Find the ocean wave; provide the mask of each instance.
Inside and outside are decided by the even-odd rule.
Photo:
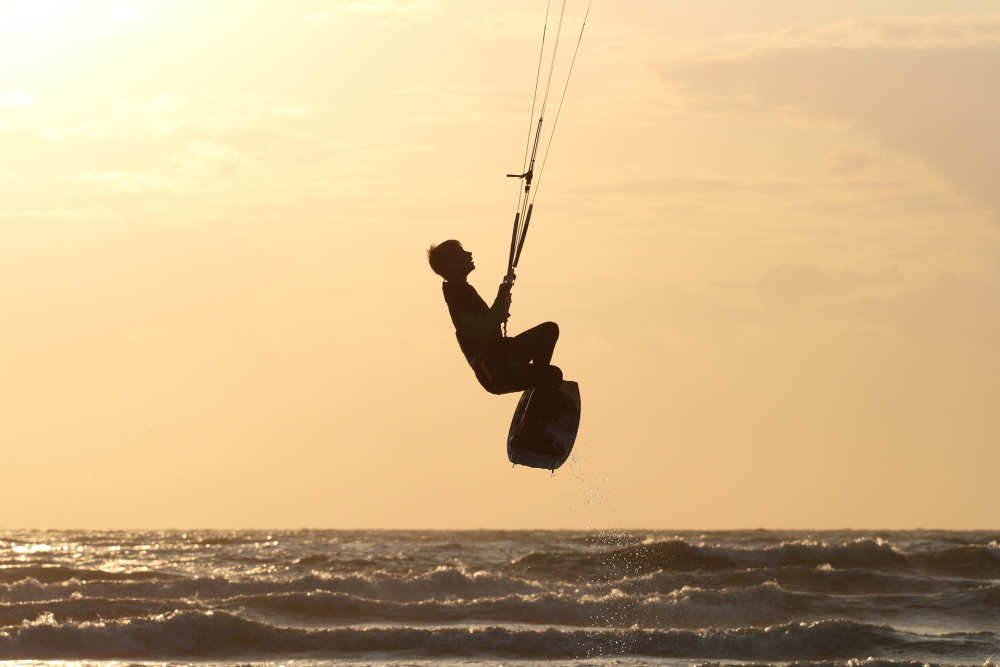
[[[728,546],[689,543],[678,539],[640,544],[603,551],[536,551],[520,557],[510,564],[509,569],[536,577],[559,578],[571,580],[605,580],[659,571],[678,572],[710,571],[715,572],[761,568],[813,567],[826,566],[835,569],[859,569],[896,572],[923,572],[940,575],[985,578],[1000,578],[1000,556],[988,545],[969,545],[930,552],[906,553],[885,540],[874,538],[862,538],[834,544],[816,541],[797,541],[762,547]]]
[[[54,583],[72,580],[81,581],[142,581],[174,579],[178,576],[161,572],[147,570],[131,571],[110,571],[62,566],[46,566],[33,565],[0,568],[0,583],[14,583],[25,580],[31,580],[41,583]]]
[[[337,556],[320,554],[312,554],[298,558],[293,561],[294,565],[303,568],[336,571],[351,571],[381,569],[402,563],[407,563],[415,560],[410,556],[402,553],[387,555],[380,554],[361,557],[354,557],[346,558]]]
[[[320,554],[313,554],[301,557],[295,560],[296,565],[311,567],[324,565],[329,563],[331,559],[330,555]]]
[[[956,656],[987,656],[997,650],[997,637],[994,633],[957,634],[933,636],[904,633],[885,627],[840,620],[829,620],[727,630],[661,630],[636,628],[624,630],[520,629],[493,626],[428,628],[422,627],[307,629],[278,627],[224,613],[178,612],[157,617],[125,621],[56,624],[44,621],[0,632],[0,659],[114,659],[119,658],[168,659],[230,659],[317,655],[347,656],[374,653],[412,657],[491,657],[548,659],[627,655],[692,659],[783,660],[825,660],[861,657],[905,657],[905,652],[918,647],[923,654]]]
[[[565,593],[537,593],[468,600],[406,602],[391,602],[338,593],[317,592],[263,596],[243,596],[223,601],[220,605],[271,618],[275,617],[310,623],[422,623],[426,624],[495,622],[536,625],[623,627],[686,628],[705,626],[737,626],[743,624],[757,625],[803,618],[822,609],[830,611],[832,606],[827,599],[784,592],[772,585],[765,585],[754,589],[722,592],[682,589],[671,594],[639,597],[627,595],[617,591],[598,597]]]
[[[965,577],[994,578],[1000,578],[1000,550],[995,542],[984,545],[965,545],[942,550],[923,552],[912,557],[914,564],[922,569],[932,572],[943,573]]]
[[[998,667],[988,657],[985,662],[963,663],[948,662],[942,663],[927,662],[909,659],[900,659],[867,657],[863,659],[850,659],[846,661],[794,661],[783,663],[782,667]],[[694,667],[747,667],[746,663],[730,663],[709,662],[691,666]]]
[[[773,582],[790,591],[844,595],[923,594],[959,591],[984,587],[984,580],[949,577],[937,577],[912,573],[888,572],[855,568],[839,569],[823,566],[782,566],[771,568],[752,568],[722,571],[669,572],[662,570],[595,583],[582,582],[576,585],[598,588],[617,588],[630,593],[668,592],[685,587],[693,587],[713,589],[748,587]]]
[[[104,610],[102,618],[115,618],[185,607],[185,601],[226,604],[238,599],[258,613],[290,614],[307,621],[309,613],[326,622],[388,621],[439,622],[466,620],[548,624],[669,627],[732,626],[834,616],[871,620],[937,613],[945,617],[966,619],[972,628],[1000,620],[1000,587],[975,580],[936,580],[904,575],[798,567],[717,572],[670,573],[662,571],[610,581],[576,583],[544,582],[506,574],[441,566],[430,571],[408,575],[381,572],[323,576],[311,575],[285,580],[232,580],[221,577],[137,581],[117,580],[39,582],[31,579],[0,585],[0,621],[6,626],[58,607],[68,620],[91,619],[85,607],[90,599]],[[134,600],[166,605],[141,612]],[[124,601],[120,610],[100,601]]]
[[[666,594],[631,595],[615,590],[600,596],[581,594],[577,591],[521,594],[466,600],[399,602],[377,600],[341,593],[316,592],[242,596],[223,601],[220,606],[310,623],[408,622],[412,623],[495,622],[547,625],[619,627],[641,626],[659,628],[730,627],[761,625],[831,616],[869,622],[888,617],[901,618],[940,615],[964,620],[967,627],[990,628],[1000,624],[1000,589],[991,588],[940,595],[898,595],[873,598],[854,596],[831,596],[787,591],[772,582],[746,588],[713,590],[684,587]]]
[[[192,536],[188,538],[187,543],[199,547],[234,546],[269,544],[277,544],[275,536],[269,533],[254,534],[252,533],[239,532],[228,534],[213,534],[206,536]]]
[[[500,622],[530,625],[556,625],[586,627],[598,625],[609,627],[616,625],[627,627],[638,624],[654,627],[670,625],[669,619],[678,620],[683,614],[669,613],[669,603],[635,598],[618,594],[595,598],[579,598],[569,594],[550,593],[448,601],[390,602],[337,593],[314,592],[303,594],[286,594],[275,596],[245,596],[223,601],[222,606],[269,618],[292,619],[297,622],[334,624],[380,623],[409,623],[432,624]]]
[[[176,600],[108,599],[75,597],[70,599],[38,602],[0,604],[0,627],[8,627],[43,619],[58,623],[136,618],[169,613],[174,611],[204,609],[201,603]]]
[[[433,599],[494,597],[515,593],[531,593],[545,590],[541,584],[527,579],[481,571],[469,572],[461,568],[440,566],[432,570],[414,575],[402,575],[379,572],[363,574],[318,576],[314,574],[287,580],[231,580],[221,577],[204,577],[163,581],[98,581],[82,582],[74,579],[46,584],[29,578],[9,584],[0,584],[0,602],[24,602],[65,599],[74,596],[102,598],[184,599],[189,598],[218,599],[244,595],[298,593],[315,591],[342,592],[377,599],[405,601],[417,601]]]
[[[963,621],[965,628],[992,628],[1000,625],[1000,591],[997,587],[930,595],[837,596],[786,591],[772,581],[755,586],[720,590],[685,587],[663,594],[629,594],[617,589],[595,595],[584,590],[546,591],[473,598],[427,599],[406,602],[372,598],[356,594],[318,590],[243,594],[222,598],[190,597],[186,599],[90,598],[77,595],[67,599],[0,604],[0,626],[11,626],[46,616],[58,622],[136,618],[181,610],[222,611],[247,615],[255,619],[313,626],[348,625],[362,623],[416,623],[421,624],[492,623],[586,627],[631,627],[662,628],[735,627],[839,617],[866,622],[944,617]]]

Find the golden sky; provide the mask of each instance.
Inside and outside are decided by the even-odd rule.
[[[555,475],[509,465],[504,441],[517,396],[493,397],[479,388],[456,343],[437,279],[427,267],[423,250],[432,242],[458,237],[477,257],[471,281],[490,299],[504,271],[516,185],[503,175],[520,167],[545,3],[395,0],[269,1],[40,0],[0,3],[0,446],[0,527],[817,528],[996,527],[1000,381],[1000,86],[1000,14],[991,0],[595,1],[544,176],[513,296],[511,333],[550,319],[562,327],[554,362],[580,384],[584,409],[575,457]],[[562,51],[568,57],[586,3],[569,0]]]

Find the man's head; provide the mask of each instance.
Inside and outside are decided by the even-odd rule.
[[[458,240],[448,240],[439,244],[430,246],[427,252],[428,260],[433,271],[447,280],[464,280],[469,273],[475,268],[471,252],[466,251]]]

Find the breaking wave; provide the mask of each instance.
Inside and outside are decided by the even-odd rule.
[[[608,656],[692,661],[733,661],[910,666],[908,661],[982,664],[1000,653],[1000,545],[994,533],[771,533],[763,531],[699,534],[508,532],[437,533],[416,531],[157,533],[33,533],[26,531],[0,539],[0,659],[108,659],[253,661],[304,657],[327,660],[387,658],[572,660]]]
[[[712,571],[799,566],[828,566],[834,569],[861,568],[878,571],[921,572],[938,575],[1000,578],[1000,556],[995,545],[969,545],[928,553],[904,553],[886,540],[865,538],[842,544],[830,544],[819,542],[792,542],[758,548],[690,544],[680,539],[640,544],[597,553],[534,552],[521,557],[510,566],[514,570],[537,576],[549,576],[573,578],[614,577],[621,573],[638,574],[662,570],[672,572]]]
[[[44,620],[0,633],[0,658],[72,659],[91,658],[206,659],[237,656],[278,657],[315,654],[350,656],[374,652],[403,653],[412,657],[464,656],[544,659],[613,656],[625,653],[657,657],[756,660],[828,660],[875,653],[903,653],[913,648],[936,655],[973,655],[991,646],[994,638],[990,633],[968,634],[959,633],[930,637],[844,620],[831,620],[729,630],[662,630],[650,629],[592,630],[551,628],[530,630],[491,626],[420,628],[309,629],[278,627],[220,612],[178,612],[136,620],[55,625]]]

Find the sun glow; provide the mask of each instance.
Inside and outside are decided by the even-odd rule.
[[[78,49],[96,41],[102,40],[123,32],[147,14],[152,3],[148,1],[134,2],[126,5],[120,1],[34,0],[30,2],[0,2],[0,54],[5,64],[6,76],[22,74],[40,65],[58,64]]]

